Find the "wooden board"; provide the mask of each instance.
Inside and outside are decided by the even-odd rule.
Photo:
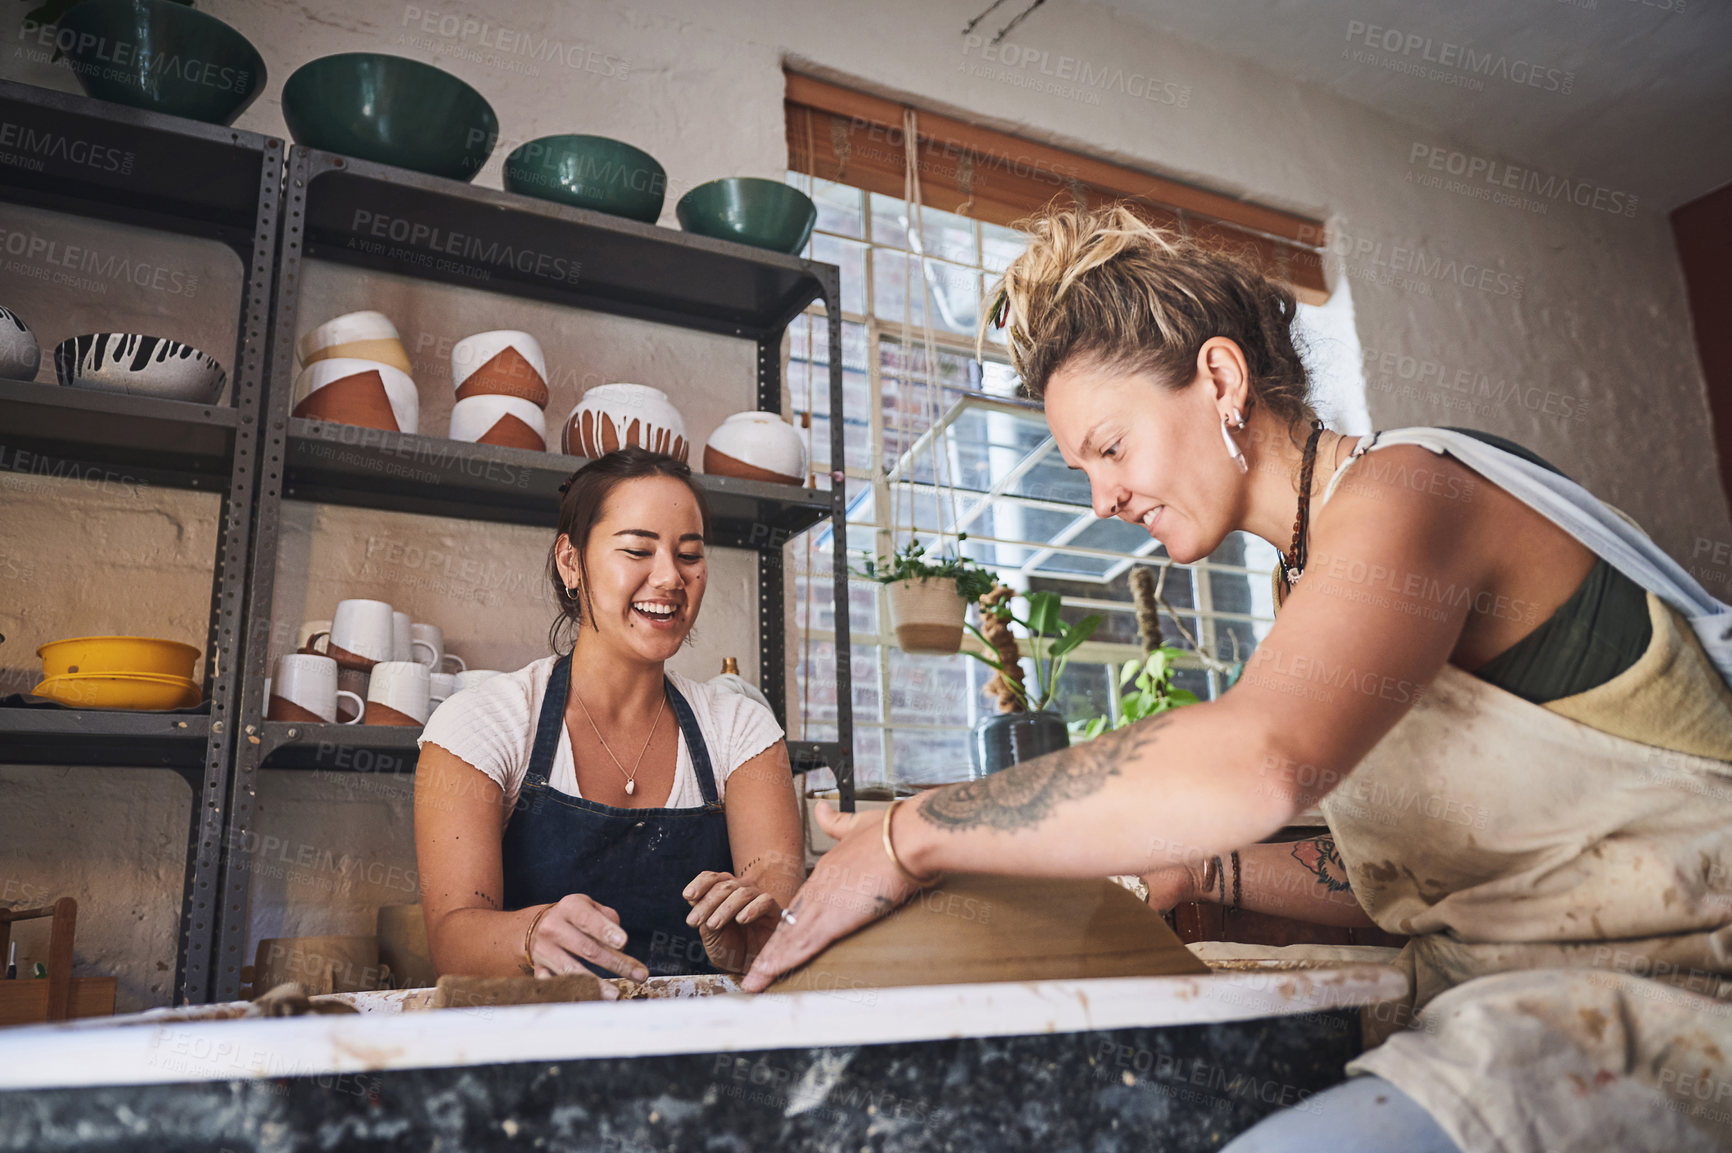
[[[1111,880],[1064,880],[957,874],[888,915],[840,941],[770,986],[768,992],[830,991],[899,986],[1087,978],[1207,974],[1209,969],[1185,948],[1159,914]]]
[[[49,981],[41,979],[0,980],[0,1026],[45,1023],[48,1019]],[[117,984],[116,977],[71,978],[70,986],[69,1017],[73,1019],[112,1016],[114,1012]]]

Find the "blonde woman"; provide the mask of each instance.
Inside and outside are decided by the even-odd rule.
[[[1293,338],[1294,296],[1244,263],[1148,226],[1124,208],[1048,215],[1004,276],[992,320],[1008,326],[1015,365],[1069,465],[1088,475],[1096,514],[1143,526],[1180,563],[1208,556],[1233,531],[1251,532],[1281,550],[1277,620],[1237,684],[1217,700],[1175,711],[979,781],[927,792],[879,818],[822,816],[839,843],[793,900],[745,983],[755,990],[950,870],[1079,877],[1142,873],[1162,904],[1214,895],[1246,908],[1405,933],[1418,1023],[1349,1064],[1351,1079],[1296,1110],[1275,1113],[1232,1143],[1230,1150],[1684,1150],[1732,1146],[1732,1015],[1723,999],[1732,965],[1732,708],[1724,609],[1627,522],[1523,448],[1484,434],[1429,428],[1347,437],[1316,422]],[[1263,844],[1303,809],[1320,803],[1333,835],[1306,844]]]

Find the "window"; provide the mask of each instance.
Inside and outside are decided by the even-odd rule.
[[[1071,720],[1112,713],[1117,702],[1115,669],[1141,653],[1129,583],[1133,565],[1165,566],[1162,620],[1165,639],[1190,653],[1175,680],[1206,699],[1224,692],[1226,674],[1195,656],[1197,645],[1227,661],[1247,658],[1273,622],[1270,574],[1278,555],[1265,541],[1236,532],[1211,557],[1192,565],[1169,564],[1159,544],[1134,526],[1093,516],[1085,477],[1064,466],[1037,406],[1022,400],[1002,345],[989,345],[984,363],[975,359],[974,336],[986,290],[1025,242],[1006,225],[926,206],[921,236],[914,236],[901,198],[796,171],[786,179],[812,196],[820,212],[808,255],[841,268],[842,348],[829,349],[821,304],[791,326],[790,390],[795,412],[810,421],[815,473],[823,479],[839,465],[829,460],[828,365],[839,354],[844,368],[844,461],[851,566],[894,549],[891,506],[912,507],[921,530],[967,533],[962,549],[1021,592],[1052,590],[1063,594],[1067,620],[1099,612],[1105,621],[1066,667],[1056,705]],[[849,585],[856,785],[936,784],[968,777],[968,732],[995,705],[980,693],[993,671],[966,656],[920,657],[897,649],[880,585],[854,579]],[[806,534],[794,562],[799,657],[797,679],[807,740],[836,739],[832,538],[826,530]],[[1364,392],[1349,300],[1343,295],[1324,308],[1302,303],[1307,347],[1328,379],[1317,382],[1326,417],[1353,431],[1366,431]],[[930,319],[935,363],[928,375],[924,324]],[[946,488],[935,482],[934,449],[948,474]]]

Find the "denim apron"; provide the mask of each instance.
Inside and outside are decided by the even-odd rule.
[[[702,871],[732,871],[733,864],[726,822],[706,745],[690,705],[669,680],[664,688],[684,739],[704,802],[700,808],[616,808],[553,790],[548,780],[563,729],[571,659],[568,655],[556,661],[545,693],[526,777],[502,842],[505,907],[513,909],[554,902],[578,892],[616,910],[629,937],[621,951],[644,963],[652,976],[714,973],[697,930],[684,922],[691,908],[681,895],[685,886]],[[588,966],[599,975],[613,976],[595,965]]]

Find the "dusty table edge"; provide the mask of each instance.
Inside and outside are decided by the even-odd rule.
[[[1216,973],[1208,975],[861,989],[752,996],[742,995],[270,1019],[128,1022],[121,1019],[0,1030],[0,1091],[135,1084],[162,1084],[523,1062],[834,1047],[1189,1025],[1303,1015],[1370,1005],[1406,996],[1407,976],[1390,966],[1358,964],[1323,970]]]

